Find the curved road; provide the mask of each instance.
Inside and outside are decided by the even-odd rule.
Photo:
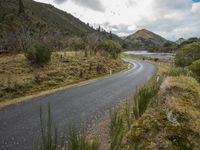
[[[93,124],[104,116],[104,113],[119,103],[128,96],[134,92],[137,87],[141,86],[151,77],[156,73],[157,67],[154,65],[145,62],[141,62],[133,61],[129,60],[129,63],[135,64],[133,68],[125,72],[114,75],[105,79],[100,80],[84,85],[77,87],[70,88],[50,95],[37,98],[22,104],[10,106],[6,108],[0,110],[0,150],[29,150],[34,149],[34,145],[37,145],[38,140],[40,136],[39,117],[39,110],[41,105],[44,109],[43,113],[45,119],[47,116],[47,107],[49,102],[52,107],[52,116],[54,119],[53,121],[62,132],[66,131],[69,126],[73,124],[80,125],[84,121],[85,124]]]

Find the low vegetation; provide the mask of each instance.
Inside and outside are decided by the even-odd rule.
[[[157,105],[149,107],[146,111],[143,116],[136,120],[132,122],[132,129],[127,133],[126,138],[126,143],[127,149],[134,147],[140,149],[187,149],[198,149],[200,145],[199,146],[200,132],[199,119],[200,111],[198,107],[200,98],[200,87],[198,83],[194,79],[190,77],[179,76],[179,77],[167,77],[161,86],[161,89],[158,94],[159,103]]]
[[[195,61],[190,65],[189,69],[195,74],[195,75],[198,81],[200,81],[200,59],[199,59]]]
[[[116,150],[125,150],[132,149],[139,150],[148,149],[152,150],[159,149],[176,149],[174,150],[182,149],[186,150],[193,149],[199,149],[200,145],[200,124],[199,126],[200,118],[200,111],[199,107],[200,97],[199,71],[199,60],[198,56],[199,52],[199,43],[194,42],[181,45],[177,52],[175,65],[172,61],[168,62],[146,60],[158,65],[158,71],[156,79],[149,81],[149,83],[137,91],[135,95],[127,100],[128,104],[124,104],[112,112],[110,116],[110,125],[104,128],[110,131],[108,135],[102,135],[101,139],[109,137],[110,141],[108,144],[107,149]],[[131,59],[140,59],[133,56],[122,55],[125,57]],[[181,63],[176,63],[179,58]],[[182,57],[180,60],[179,56]]]
[[[40,107],[40,114],[41,132],[41,142],[38,147],[37,149],[40,150],[98,150],[99,144],[97,140],[87,140],[84,132],[78,131],[74,127],[69,130],[69,134],[67,135],[60,136],[57,129],[55,127],[54,129],[54,124],[52,122],[51,107],[49,103],[48,109],[48,113],[47,122],[44,122],[45,118],[44,120],[42,110]]]
[[[192,42],[194,43],[185,44],[179,48],[177,50],[175,61],[175,63],[177,66],[184,67],[191,65],[193,62],[199,59],[200,59],[200,42]]]
[[[121,52],[122,47],[121,46],[120,44],[112,40],[104,40],[100,42],[99,45],[99,49],[101,49],[109,53],[112,58],[117,59],[119,55]]]
[[[84,52],[53,52],[51,56],[51,61],[47,62],[50,59],[49,52],[47,54],[42,51],[38,47],[36,54],[31,52],[31,59],[27,59],[24,54],[6,54],[0,56],[0,100],[1,102],[15,98],[27,95],[34,94],[46,90],[54,89],[60,87],[76,83],[82,81],[110,74],[111,69],[113,73],[121,71],[127,68],[127,65],[120,59],[112,59],[103,54],[98,53],[94,55],[87,54],[90,55],[86,58]],[[43,64],[48,63],[41,66],[34,65],[36,60]],[[40,52],[43,54],[38,57],[38,56]],[[31,60],[33,59],[34,63],[33,64]]]
[[[51,58],[51,54],[52,54],[51,50],[47,48],[44,46],[35,46],[32,48],[27,50],[25,53],[26,58],[30,61],[32,65],[42,65],[49,62]]]

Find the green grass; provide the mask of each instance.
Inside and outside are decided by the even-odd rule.
[[[78,131],[74,128],[71,128],[69,133],[68,146],[68,150],[98,150],[99,146],[99,144],[98,140],[94,139],[96,140],[92,140],[88,142],[86,138],[85,134]]]
[[[154,104],[156,99],[157,94],[160,88],[160,86],[162,82],[162,78],[158,79],[153,78],[143,87],[139,89],[136,93],[131,99],[129,103],[126,103],[123,108],[118,110],[116,108],[112,113],[111,111],[110,120],[111,120],[110,125],[110,135],[111,139],[110,150],[119,150],[126,149],[125,145],[124,145],[123,141],[127,133],[131,128],[132,123],[134,120],[138,120],[145,112],[149,106],[150,104]],[[135,149],[137,146],[137,141],[135,144]]]
[[[47,123],[45,124],[43,117],[43,112],[41,107],[40,110],[40,119],[41,135],[41,141],[40,145],[38,149],[41,150],[57,150],[66,149],[66,146],[64,144],[64,138],[58,138],[59,136],[58,137],[58,132],[56,128],[53,129],[52,119],[51,112],[51,107],[49,103],[48,108],[48,114]]]
[[[125,131],[124,122],[123,115],[119,114],[115,109],[113,112],[111,112],[110,118],[111,116],[110,131],[111,141],[110,150],[121,150],[122,148],[122,142],[124,135]]]
[[[47,122],[44,122],[43,113],[42,108],[40,108],[40,118],[41,136],[41,141],[39,147],[38,145],[38,150],[98,150],[99,146],[99,144],[98,140],[87,140],[87,139],[84,132],[79,131],[74,127],[70,128],[69,133],[70,134],[60,137],[57,128],[54,128],[54,125],[52,121],[51,108],[50,103],[48,106],[48,113]]]
[[[145,86],[138,90],[138,91],[135,95],[133,99],[134,103],[133,110],[133,114],[135,118],[136,119],[137,119],[142,116],[142,115],[146,110],[149,104],[153,98],[154,97],[156,96],[157,92],[158,92],[160,87],[161,81],[158,81],[154,79],[148,84],[150,85]]]

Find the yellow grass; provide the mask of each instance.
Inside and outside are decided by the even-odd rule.
[[[115,73],[123,70],[127,68],[127,64],[126,64],[119,59],[116,60],[105,57],[98,54],[96,56],[92,55],[93,56],[84,57],[84,54],[80,52],[73,52],[54,52],[52,56],[51,60],[48,64],[43,67],[32,66],[23,54],[11,55],[1,55],[0,58],[0,107],[17,102],[21,102],[32,97],[37,96],[48,94],[52,92],[66,88],[70,85],[76,84],[86,80],[97,78],[109,74],[111,69]],[[97,67],[100,63],[101,67],[101,71],[97,73]],[[24,96],[26,98],[20,98]]]

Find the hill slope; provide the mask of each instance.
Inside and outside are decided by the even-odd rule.
[[[49,43],[56,48],[66,48],[69,44],[72,37],[85,39],[88,34],[92,34],[101,38],[108,38],[112,37],[115,40],[121,42],[121,39],[115,35],[111,35],[105,32],[98,32],[89,26],[89,25],[82,22],[78,19],[67,13],[58,9],[51,5],[47,4],[40,3],[30,0],[23,0],[23,2],[25,13],[19,13],[19,0],[5,0],[0,2],[0,50],[9,50],[18,49],[22,50],[30,47],[36,43]]]
[[[145,29],[141,29],[143,30],[140,30],[133,34],[127,37],[125,40],[130,43],[131,46],[129,47],[136,48],[142,49],[143,47],[144,49],[155,48],[161,47],[165,45],[167,43],[171,43],[171,42],[162,37],[161,36],[154,33]]]

